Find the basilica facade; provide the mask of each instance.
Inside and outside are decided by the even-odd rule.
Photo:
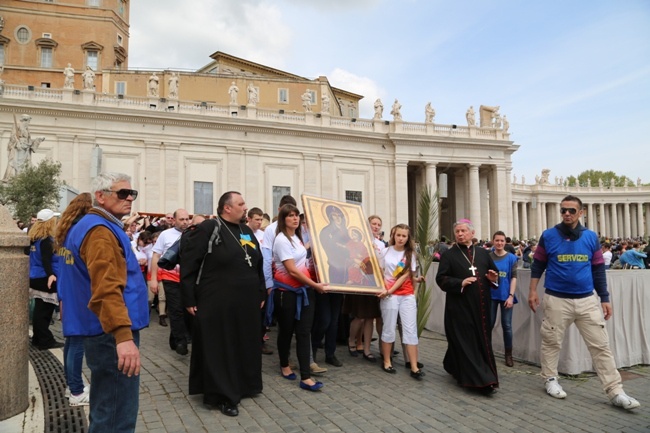
[[[509,126],[502,122],[497,107],[481,106],[478,122],[470,115],[453,125],[438,124],[426,108],[420,121],[403,120],[396,104],[384,114],[383,103],[377,99],[373,119],[360,118],[357,105],[364,96],[331,86],[327,77],[306,78],[218,51],[210,56],[211,61],[197,71],[128,69],[128,1],[104,0],[90,9],[83,0],[62,5],[11,0],[0,6],[5,29],[0,32],[0,46],[4,65],[0,88],[0,149],[7,149],[17,116],[31,116],[30,134],[45,138],[32,157],[34,163],[48,157],[62,163],[62,179],[77,191],[87,191],[91,180],[99,171],[118,171],[130,174],[140,194],[133,207],[136,211],[162,213],[185,207],[192,213],[213,214],[220,194],[233,189],[242,193],[249,207],[257,206],[273,216],[282,194],[309,195],[361,203],[366,215],[379,214],[387,227],[404,222],[415,226],[419,193],[427,186],[438,192],[438,217],[436,234],[451,236],[453,222],[462,217],[475,221],[477,238],[487,238],[498,229],[518,239],[537,237],[543,229],[559,221],[558,203],[565,194],[577,194],[588,206],[585,224],[604,235],[623,236],[648,235],[650,187],[602,188],[572,188],[540,182],[531,185],[512,182],[512,155],[519,147],[510,139]],[[52,30],[58,25],[82,26],[88,16],[96,18],[92,33],[66,32],[65,42]],[[0,171],[9,164],[7,152],[0,152]],[[73,33],[78,40],[67,40]]]

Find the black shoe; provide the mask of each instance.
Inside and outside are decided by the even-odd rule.
[[[391,374],[395,374],[396,372],[396,370],[391,366],[386,367],[382,365],[382,370],[387,373]]]
[[[411,364],[410,362],[406,362],[405,364],[405,368],[407,369],[411,369]],[[420,369],[424,367],[424,366],[421,362],[417,362],[417,366],[419,370]]]
[[[489,385],[489,386],[478,388],[477,387],[477,392],[485,396],[488,396],[496,393],[497,391],[496,387],[493,385]]]
[[[42,350],[46,350],[58,348],[62,348],[64,347],[64,343],[59,342],[55,341],[55,342],[50,344],[46,346],[36,346],[37,349]]]
[[[236,405],[232,405],[228,403],[222,403],[219,408],[223,414],[232,417],[234,417],[239,415],[239,413],[238,409]]]
[[[166,320],[166,316],[164,315],[163,315],[159,317],[159,322],[160,326],[167,327],[168,325]]]
[[[418,370],[415,372],[411,371],[410,373],[411,377],[412,377],[417,380],[421,380],[425,375],[425,374],[422,370]]]
[[[188,354],[188,350],[187,345],[188,344],[181,343],[177,344],[175,350],[177,354],[182,355],[186,355]]]
[[[343,365],[334,355],[330,357],[326,357],[325,362],[336,367],[342,367]]]

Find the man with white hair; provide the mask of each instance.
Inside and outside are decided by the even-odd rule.
[[[87,364],[91,372],[90,411],[90,432],[134,432],[138,413],[140,360],[139,345],[139,331],[148,326],[149,316],[146,287],[138,261],[131,247],[130,241],[123,228],[121,218],[131,213],[132,202],[138,197],[138,191],[131,188],[130,176],[119,173],[102,173],[93,180],[91,190],[94,206],[83,218],[70,229],[63,246],[59,285],[65,304],[64,336],[83,336]]]
[[[445,316],[444,321],[448,347],[443,363],[445,370],[455,378],[460,386],[466,387],[487,395],[493,393],[499,385],[496,366],[491,341],[491,290],[498,287],[498,269],[486,249],[476,246],[472,241],[475,231],[471,221],[466,219],[461,219],[454,224],[455,245],[441,255],[436,281],[439,286],[446,294]]]

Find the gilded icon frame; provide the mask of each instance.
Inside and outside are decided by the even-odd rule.
[[[301,196],[305,216],[309,229],[312,255],[319,281],[328,284],[329,292],[342,293],[376,295],[384,290],[383,274],[377,256],[368,222],[360,204],[336,201],[308,195]]]

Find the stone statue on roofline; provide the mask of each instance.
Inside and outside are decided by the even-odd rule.
[[[470,106],[466,113],[466,118],[468,125],[468,127],[472,127],[476,125],[475,116],[475,112],[473,108],[473,106]]]
[[[494,124],[500,108],[500,106],[489,106],[481,105],[479,109],[480,113],[480,127],[493,127]]]
[[[66,69],[65,67],[63,72],[64,76],[64,89],[74,89],[74,78],[75,72],[70,63],[68,63]]]
[[[303,93],[301,97],[302,103],[303,109],[304,107],[305,112],[312,112],[312,107],[311,109],[312,101],[312,93],[307,90]]]
[[[396,121],[402,121],[401,108],[402,107],[397,98],[396,98],[392,106],[390,114],[393,116],[393,120]]]
[[[323,94],[321,100],[322,105],[321,110],[322,113],[329,114],[330,110],[330,98],[327,94]]]
[[[27,167],[31,165],[32,157],[32,153],[35,153],[45,137],[41,137],[34,139],[30,136],[29,125],[32,118],[28,114],[23,114],[18,122],[14,114],[14,124],[7,148],[8,154],[8,162],[6,171],[3,180],[7,180],[21,172]]]
[[[434,109],[431,105],[431,102],[428,102],[425,107],[425,123],[434,123],[435,114],[436,114]]]
[[[230,105],[237,105],[237,100],[239,89],[234,81],[233,81],[230,86],[228,90],[228,91],[230,98]]]
[[[382,119],[384,107],[382,101],[378,97],[374,103],[374,115],[373,119]]]
[[[257,88],[252,84],[254,83],[249,83],[247,88],[248,96],[248,105],[252,106],[256,106],[259,101],[259,96]]]
[[[153,72],[153,74],[149,77],[148,84],[148,96],[151,97],[158,97],[159,95],[159,79],[155,72]]]

